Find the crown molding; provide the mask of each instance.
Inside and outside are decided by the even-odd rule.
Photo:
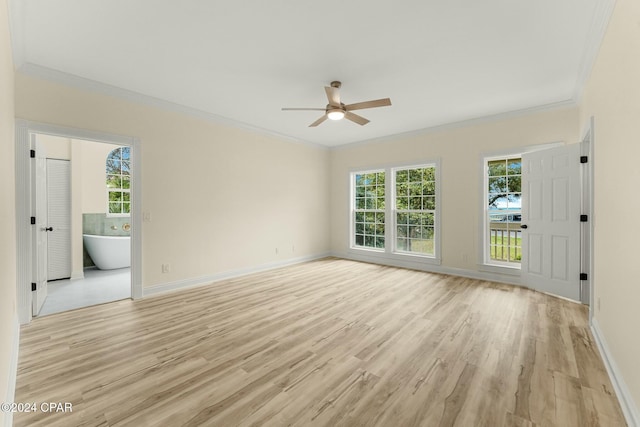
[[[22,64],[16,71],[20,74],[60,84],[70,87],[97,93],[132,102],[201,119],[209,122],[276,138],[290,142],[306,145],[325,150],[330,147],[300,139],[232,119],[187,106],[104,83],[27,62]]]
[[[604,38],[611,17],[615,8],[616,0],[601,0],[596,3],[584,48],[574,90],[574,98],[578,104],[581,102],[585,86],[591,74],[591,72],[597,58],[599,50]]]

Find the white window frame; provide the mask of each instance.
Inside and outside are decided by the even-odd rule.
[[[489,171],[488,164],[492,161],[502,160],[507,161],[511,159],[519,158],[522,160],[522,152],[516,152],[516,153],[498,156],[490,156],[484,158],[483,169],[483,191],[482,195],[483,211],[482,218],[483,216],[483,262],[485,266],[493,267],[497,267],[501,269],[508,269],[521,270],[521,263],[495,260],[491,258],[489,226],[489,210],[487,204],[489,192],[488,193],[489,179]],[[522,187],[519,192],[522,196]]]
[[[388,217],[387,208],[388,200],[388,172],[384,169],[373,169],[371,170],[359,171],[351,173],[350,184],[351,189],[350,214],[350,247],[354,249],[367,251],[380,252],[384,252],[388,245],[387,233],[388,222],[387,224]],[[356,244],[356,232],[355,216],[357,208],[356,205],[356,176],[368,174],[385,172],[385,210],[373,209],[366,209],[366,211],[372,211],[375,213],[383,213],[385,218],[385,248],[380,248],[365,246],[360,246]]]
[[[488,163],[490,160],[519,157],[531,152],[558,147],[564,145],[563,141],[527,146],[525,146],[511,149],[480,153],[480,157],[479,161],[480,167],[479,191],[480,197],[478,230],[481,234],[478,240],[478,257],[479,263],[478,267],[480,271],[518,276],[522,273],[520,265],[508,265],[498,264],[490,260],[487,208],[488,170]]]
[[[106,187],[106,217],[131,217],[131,173],[127,175],[122,174],[122,166],[119,174],[109,173],[106,169],[106,162],[109,157],[113,151],[121,150],[129,148],[129,164],[132,165],[131,154],[131,148],[127,146],[122,146],[110,151],[107,155],[105,162],[105,183],[109,175],[124,177],[125,176],[129,177],[130,184],[128,189],[122,188],[115,189],[117,188]],[[110,210],[110,196],[109,198],[111,192],[129,193],[129,206],[130,210],[129,213],[111,213]],[[122,156],[121,159],[122,162]]]
[[[357,258],[392,262],[397,261],[409,267],[419,267],[423,264],[441,265],[441,260],[442,222],[441,207],[441,159],[430,159],[424,161],[405,163],[400,163],[373,168],[365,168],[351,169],[349,177],[349,247],[348,252]],[[396,247],[396,232],[397,228],[396,219],[396,192],[395,171],[400,170],[426,167],[435,167],[435,192],[434,229],[434,255],[412,252],[398,251]],[[361,173],[385,172],[385,248],[381,249],[355,246],[355,176]]]

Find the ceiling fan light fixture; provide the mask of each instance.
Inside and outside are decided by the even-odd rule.
[[[338,109],[332,109],[327,112],[327,117],[331,120],[340,120],[344,118],[345,114],[344,110]]]

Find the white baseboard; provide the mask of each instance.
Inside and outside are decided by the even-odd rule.
[[[187,279],[161,284],[151,286],[143,288],[143,297],[194,287],[200,286],[223,280],[266,271],[287,266],[328,257],[330,253],[324,253],[317,255],[288,259],[288,260],[265,264],[249,268],[229,271],[213,275]]]
[[[411,260],[403,261],[391,258],[384,258],[377,256],[369,256],[366,254],[357,254],[337,252],[332,252],[330,256],[358,261],[404,268],[463,277],[475,279],[502,283],[525,287],[521,282],[520,276],[511,274],[502,274],[495,272],[472,270],[448,267]]]
[[[82,271],[76,271],[72,272],[70,279],[71,280],[84,279],[84,270],[80,270]]]
[[[591,323],[591,330],[595,340],[617,396],[626,420],[629,427],[640,427],[640,413],[613,358],[610,351],[603,334],[595,317]]]
[[[15,398],[15,392],[17,376],[19,347],[20,331],[20,323],[16,314],[13,324],[13,337],[11,345],[11,349],[7,391],[6,398],[6,403],[13,403]],[[11,427],[13,423],[13,414],[10,412],[5,412],[4,427]]]

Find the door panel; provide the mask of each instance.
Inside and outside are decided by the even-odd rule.
[[[580,144],[571,144],[561,147],[524,154],[522,158],[522,187],[528,190],[523,194],[522,213],[522,223],[528,227],[523,230],[522,241],[525,255],[522,260],[522,276],[525,283],[530,288],[576,300],[580,300],[580,224],[579,220],[581,199],[580,172]]]
[[[67,278],[71,277],[71,202],[70,179],[70,160],[47,159],[47,203],[48,223],[51,230],[48,235],[47,276],[48,280],[54,280]]]

